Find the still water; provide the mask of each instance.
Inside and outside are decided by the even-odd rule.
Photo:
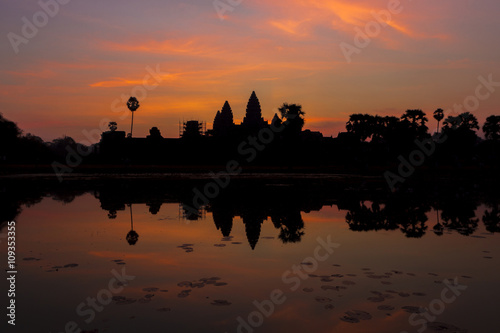
[[[227,189],[198,207],[193,207],[192,189],[204,184],[179,180],[165,183],[154,181],[77,182],[66,186],[25,182],[18,186],[15,181],[3,188],[2,235],[7,233],[7,221],[16,221],[16,327],[7,324],[3,313],[2,332],[157,332],[415,332],[498,332],[500,230],[498,202],[489,195],[475,193],[466,189],[424,193],[382,194],[377,185],[367,191],[358,191],[360,184],[337,184],[336,179],[323,180],[316,178],[299,182],[249,180]],[[6,238],[0,238],[1,258],[7,265]],[[2,280],[2,295],[9,286]]]

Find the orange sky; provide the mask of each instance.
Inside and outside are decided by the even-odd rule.
[[[135,115],[134,136],[146,136],[150,127],[157,126],[165,137],[177,137],[179,120],[197,119],[206,122],[209,129],[217,110],[229,100],[236,120],[242,120],[250,93],[255,90],[260,100],[264,117],[269,120],[283,102],[302,104],[306,115],[306,127],[333,136],[343,130],[349,114],[358,112],[386,115],[401,115],[406,109],[421,108],[430,115],[436,108],[450,109],[475,93],[480,75],[500,82],[499,63],[500,48],[496,42],[500,24],[497,19],[500,4],[494,0],[470,1],[401,1],[392,15],[376,21],[373,12],[387,11],[393,1],[301,0],[243,1],[225,12],[222,21],[211,1],[192,0],[127,2],[112,0],[104,3],[96,1],[74,2],[59,6],[58,13],[41,25],[35,35],[14,47],[9,32],[23,37],[23,26],[43,9],[35,2],[21,1],[3,4],[0,26],[6,37],[1,40],[0,90],[1,110],[5,117],[17,122],[22,129],[50,140],[65,134],[84,141],[86,132],[100,131],[100,122],[117,121],[119,129],[130,131],[130,116],[123,102],[134,93],[142,105]],[[367,46],[352,54],[348,63],[341,49],[342,43],[355,46],[356,31],[378,24]],[[482,124],[488,115],[499,114],[500,92],[493,92],[472,111]],[[156,81],[148,75],[148,69],[160,69]]]

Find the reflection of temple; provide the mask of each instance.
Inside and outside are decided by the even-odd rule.
[[[444,231],[454,230],[463,235],[468,236],[473,234],[478,226],[479,219],[476,215],[477,203],[462,195],[446,195],[444,200],[438,197],[438,202],[432,203],[421,201],[415,201],[412,196],[398,195],[392,196],[383,200],[360,200],[359,196],[349,197],[343,197],[337,201],[332,201],[318,198],[310,201],[305,201],[295,193],[286,191],[273,192],[268,188],[260,193],[260,198],[251,194],[256,193],[253,188],[235,195],[221,196],[212,201],[197,214],[191,211],[192,215],[183,217],[194,220],[202,218],[204,213],[204,209],[212,214],[215,226],[224,237],[230,236],[235,218],[240,217],[245,227],[246,236],[250,246],[253,250],[258,243],[263,223],[270,220],[275,228],[279,230],[279,239],[284,243],[299,242],[304,233],[304,224],[301,213],[313,210],[320,210],[323,205],[335,203],[340,210],[346,210],[346,222],[351,230],[358,231],[399,230],[409,238],[419,238],[425,235],[428,229],[428,215],[432,208],[441,210],[437,217],[437,223],[432,229],[436,235],[443,235]],[[486,210],[482,219],[487,230],[491,232],[500,232],[500,209],[495,205],[492,209]],[[109,211],[108,216],[113,219],[116,215],[116,210],[125,210],[125,204],[120,203],[111,205],[101,196],[101,207]],[[153,206],[153,200],[149,199],[143,202],[150,206],[150,211],[154,214],[162,204],[155,198],[157,209],[151,210]]]
[[[217,200],[207,207],[207,211],[211,212],[216,228],[221,231],[222,236],[226,237],[230,235],[233,225],[234,218],[240,217],[245,227],[245,231],[248,242],[251,248],[255,249],[261,235],[261,230],[262,226],[265,221],[270,221],[275,228],[280,230],[278,238],[284,243],[300,242],[301,238],[304,234],[303,230],[304,224],[300,211],[309,211],[315,208],[303,203],[290,201],[284,205],[278,202],[284,203],[286,199],[282,201],[278,199],[274,201],[268,200],[242,200],[226,198],[224,201]]]
[[[261,227],[264,220],[259,214],[251,214],[241,216],[245,227],[245,231],[247,238],[248,242],[252,249],[254,249],[259,239],[261,231]]]
[[[216,228],[221,231],[223,237],[228,237],[230,236],[233,224],[233,217],[234,219],[233,213],[228,210],[224,209],[218,210],[218,209],[212,211],[212,215]]]
[[[279,232],[278,238],[285,243],[299,242],[304,233],[303,231],[304,225],[301,214],[302,211],[320,210],[322,203],[306,200],[282,186],[268,188],[260,194],[258,189],[248,185],[243,192],[239,192],[243,189],[238,187],[237,194],[222,194],[207,205],[194,209],[189,203],[189,198],[174,198],[166,194],[162,188],[148,188],[148,191],[136,191],[110,187],[104,188],[94,193],[101,203],[101,208],[108,211],[108,218],[115,219],[118,211],[124,211],[129,204],[144,204],[149,207],[149,212],[154,215],[160,211],[162,203],[173,203],[184,202],[179,205],[179,218],[190,221],[203,220],[206,212],[211,212],[215,226],[224,238],[230,236],[233,229],[233,221],[238,216],[243,223],[247,240],[251,248],[255,249],[261,235],[261,229],[264,222],[269,221]]]
[[[0,192],[2,203],[0,207],[0,230],[5,231],[6,222],[16,219],[24,205],[33,205],[48,197],[61,202],[70,203],[77,197],[90,192],[100,201],[101,208],[106,211],[109,219],[115,219],[119,211],[123,211],[135,204],[146,205],[152,215],[160,213],[163,203],[181,203],[180,215],[186,213],[185,218],[189,220],[203,219],[206,212],[211,213],[216,228],[225,238],[235,232],[232,224],[243,222],[248,244],[253,250],[258,245],[263,223],[271,223],[279,233],[278,238],[284,243],[298,242],[304,234],[304,223],[302,213],[320,209],[325,205],[334,205],[345,212],[346,223],[352,231],[399,230],[408,237],[422,237],[431,229],[436,236],[455,231],[465,236],[473,235],[477,230],[481,219],[487,231],[500,233],[500,200],[496,186],[487,192],[477,192],[474,184],[461,185],[467,191],[457,191],[454,187],[446,188],[440,187],[439,191],[432,190],[424,184],[420,190],[395,194],[389,193],[383,194],[378,190],[360,191],[352,188],[352,179],[343,184],[339,178],[328,182],[322,178],[316,181],[308,177],[302,180],[287,181],[283,179],[255,178],[234,178],[225,190],[197,210],[193,208],[193,188],[202,188],[208,180],[192,178],[162,180],[158,179],[120,179],[76,180],[59,184],[44,180],[38,181],[18,179],[4,182],[5,190]],[[484,209],[477,209],[484,197],[490,198]],[[132,243],[137,242],[139,236],[132,233],[129,239]],[[140,224],[134,227],[131,214],[131,230],[140,229]],[[438,223],[428,226],[430,217]],[[484,211],[483,215],[478,217],[478,211]],[[28,193],[22,190],[31,187]]]

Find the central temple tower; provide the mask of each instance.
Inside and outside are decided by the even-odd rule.
[[[246,114],[243,120],[242,125],[244,127],[251,130],[257,130],[263,128],[268,125],[266,121],[263,120],[260,103],[256,95],[255,91],[253,91],[248,102],[246,110]]]

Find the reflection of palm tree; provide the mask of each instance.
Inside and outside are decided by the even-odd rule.
[[[468,202],[462,200],[458,201],[449,202],[446,207],[441,207],[443,208],[441,216],[444,221],[444,226],[448,229],[453,230],[457,230],[461,234],[466,236],[472,235],[477,228],[479,219],[476,216],[475,212],[477,208],[477,204],[473,202]]]
[[[130,97],[130,98],[127,103],[127,106],[132,113],[131,129],[130,136],[131,137],[132,137],[133,129],[133,125],[134,113],[139,107],[139,101],[134,97]]]
[[[370,208],[366,206],[364,201],[352,206],[347,213],[345,218],[350,230],[356,231],[383,230],[393,230],[398,228],[398,224],[401,219],[394,212],[391,208],[387,206],[383,208],[380,207],[379,203],[373,201]]]
[[[282,216],[274,216],[274,219],[279,220],[280,224],[279,226],[280,230],[279,239],[284,243],[293,243],[300,242],[303,235],[305,234],[303,230],[304,228],[304,223],[301,215],[300,210],[290,210],[285,212]],[[275,222],[273,219],[273,223]]]
[[[440,223],[439,214],[439,210],[440,209],[436,208],[437,216],[437,221],[436,225],[433,228],[435,234],[439,236],[442,236],[443,234],[444,228],[442,224]]]
[[[135,245],[137,242],[139,237],[138,233],[133,230],[133,221],[132,208],[132,204],[129,204],[130,209],[131,225],[131,229],[128,234],[127,233],[126,239],[130,246],[131,245]]]
[[[440,122],[444,117],[444,111],[440,108],[435,111],[434,110],[433,116],[437,121],[437,133],[439,133],[439,126]]]
[[[117,215],[117,211],[113,209],[114,210],[110,210],[108,213],[108,218],[111,219],[116,219]]]
[[[500,232],[500,211],[498,207],[494,207],[491,211],[486,210],[482,219],[487,231],[494,233],[495,232]]]

